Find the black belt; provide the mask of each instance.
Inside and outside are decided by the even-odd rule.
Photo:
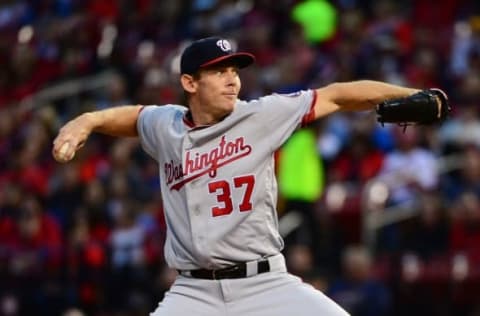
[[[177,271],[182,275],[186,275],[190,276],[194,278],[214,280],[227,279],[232,279],[243,278],[247,277],[247,263],[241,263],[235,265],[220,269],[216,270],[200,269],[194,270],[189,270]],[[268,272],[270,271],[270,265],[268,260],[257,261],[257,274]]]

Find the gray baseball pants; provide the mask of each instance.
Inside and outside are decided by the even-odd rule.
[[[172,286],[151,316],[263,316],[289,316],[293,315],[302,316],[348,316],[349,314],[333,301],[322,293],[311,286],[303,282],[298,278],[286,272],[284,256],[278,255],[269,258],[271,271],[239,279],[208,280],[192,278],[179,275]],[[249,272],[247,263],[247,275],[255,274],[255,271]]]

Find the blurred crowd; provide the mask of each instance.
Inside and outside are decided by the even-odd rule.
[[[0,315],[123,316],[146,315],[154,309],[177,274],[166,267],[162,252],[165,230],[156,163],[142,151],[137,140],[93,135],[71,163],[61,165],[51,158],[51,143],[61,125],[79,113],[124,104],[151,104],[184,103],[178,79],[178,55],[189,40],[212,35],[223,35],[258,58],[255,66],[242,70],[242,99],[251,99],[274,92],[286,93],[342,81],[373,79],[419,88],[440,87],[446,91],[454,108],[451,118],[442,124],[426,127],[378,126],[372,113],[339,113],[323,119],[306,129],[308,135],[295,135],[277,157],[280,183],[279,217],[286,244],[285,253],[290,271],[326,293],[355,316],[398,315],[480,315],[480,94],[480,4],[473,0],[362,1],[358,0],[187,0],[171,1],[146,0],[5,0],[0,2]],[[292,163],[299,165],[307,155],[312,168],[299,172],[287,172]]]

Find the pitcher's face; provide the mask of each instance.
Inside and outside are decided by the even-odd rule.
[[[225,116],[232,112],[235,106],[241,86],[241,82],[238,73],[238,67],[226,64],[219,64],[206,67],[201,69],[197,75],[192,78],[190,93],[193,99],[191,101],[200,105],[202,111],[207,112],[216,117],[220,118]]]

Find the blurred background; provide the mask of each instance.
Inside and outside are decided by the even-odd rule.
[[[178,79],[178,54],[191,39],[218,34],[258,56],[256,65],[242,71],[242,99],[252,99],[274,92],[286,93],[341,81],[373,79],[419,88],[440,87],[448,93],[455,110],[450,121],[430,127],[379,126],[373,113],[340,113],[327,117],[296,133],[276,155],[280,194],[279,204],[280,230],[286,241],[285,253],[290,271],[325,292],[354,316],[399,315],[437,315],[480,316],[480,2],[473,0],[360,1],[356,0],[223,0],[165,1],[147,0],[1,0],[0,5],[0,315],[123,316],[147,315],[154,310],[177,273],[165,267],[162,250],[165,232],[156,163],[142,152],[137,140],[94,135],[70,164],[56,164],[51,156],[52,141],[61,125],[80,113],[123,104],[163,104],[184,102]]]

